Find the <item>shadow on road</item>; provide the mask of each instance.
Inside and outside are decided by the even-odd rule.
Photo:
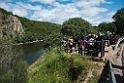
[[[100,78],[97,83],[109,83],[108,74],[109,73],[108,70],[109,66],[109,62],[108,61],[105,65],[100,77]]]

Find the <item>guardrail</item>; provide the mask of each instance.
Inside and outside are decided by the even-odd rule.
[[[109,59],[109,83],[117,83],[116,80],[112,67],[112,65]],[[122,67],[123,79],[123,83],[124,81],[124,48],[123,46],[122,55]]]
[[[122,67],[123,79],[123,83],[124,81],[124,48],[123,46],[122,55]],[[119,43],[124,40],[124,37],[120,38],[119,38],[115,46],[114,50],[118,47]]]
[[[122,57],[122,66],[123,78],[123,83],[124,81],[124,48],[123,46]]]
[[[109,83],[117,83],[115,77],[115,76],[113,72],[112,65],[109,59]]]
[[[114,50],[118,47],[119,43],[124,40],[124,37],[120,38],[119,38],[115,46]]]

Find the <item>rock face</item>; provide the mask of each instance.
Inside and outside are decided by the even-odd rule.
[[[21,37],[22,35],[23,37],[24,31],[23,27],[20,21],[17,17],[10,15],[8,15],[0,11],[0,39],[3,40],[9,40],[13,38],[18,35],[19,36]]]

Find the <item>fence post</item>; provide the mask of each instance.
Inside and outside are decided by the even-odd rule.
[[[102,38],[101,45],[101,57],[105,56],[104,55],[104,40]]]
[[[83,52],[85,56],[86,44],[84,41],[84,52]]]
[[[69,52],[68,53],[69,49],[69,46],[67,41],[67,48],[66,46],[67,50],[66,48],[67,52],[68,54]]]

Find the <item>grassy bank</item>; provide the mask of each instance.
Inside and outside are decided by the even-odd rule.
[[[86,57],[84,57],[74,54],[68,54],[63,51],[60,51],[59,48],[55,48],[53,49],[48,51],[43,55],[33,64],[28,68],[28,83],[78,83],[84,81],[87,77],[90,71],[91,77],[90,75],[91,80],[87,83],[96,83],[99,78],[98,71],[100,68],[100,66],[96,64],[95,64],[90,60]],[[97,76],[97,80],[96,78]]]

